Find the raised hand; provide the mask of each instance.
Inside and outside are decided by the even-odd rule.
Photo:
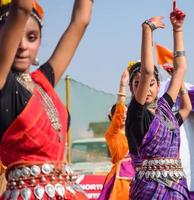
[[[126,92],[126,86],[128,85],[129,79],[129,74],[128,69],[124,69],[126,70],[122,73],[120,81],[119,90],[117,100],[117,102],[125,102]]]
[[[126,87],[129,81],[129,74],[128,69],[126,69],[121,76],[120,85],[121,86]]]
[[[170,14],[170,20],[173,27],[173,30],[176,31],[182,31],[184,20],[186,15],[183,11],[176,7],[176,6],[177,5],[173,6],[173,10]]]
[[[165,28],[165,25],[163,21],[162,21],[164,17],[162,16],[156,16],[149,19],[149,21],[150,21],[154,24],[156,28]]]
[[[160,28],[165,28],[165,25],[163,21],[162,22],[163,17],[161,16],[156,16],[154,17],[153,17],[147,20],[142,24],[144,25],[148,25],[150,27],[151,31],[155,31],[153,30]]]

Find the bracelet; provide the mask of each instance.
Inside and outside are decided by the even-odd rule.
[[[118,95],[121,96],[126,97],[126,94],[124,93],[119,92]]]
[[[181,96],[189,93],[188,92],[188,91],[185,87],[184,89],[180,89],[179,93]]]
[[[150,28],[152,32],[156,29],[157,29],[157,28],[154,23],[150,20],[146,20],[142,23],[145,24],[147,24]]]
[[[120,88],[121,87],[125,88],[127,86],[123,84],[120,84]]]
[[[185,51],[175,51],[174,53],[174,57],[180,57],[185,56]]]
[[[184,30],[174,30],[173,28],[173,32],[182,32]]]

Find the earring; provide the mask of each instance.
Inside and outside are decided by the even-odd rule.
[[[39,66],[39,59],[36,57],[32,63],[34,66]]]

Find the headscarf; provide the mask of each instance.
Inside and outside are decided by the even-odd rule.
[[[33,7],[31,15],[36,19],[40,26],[41,27],[42,27],[42,23],[44,15],[44,12],[42,8],[38,3],[36,0],[34,0],[33,5]],[[9,9],[11,2],[11,0],[0,0],[0,22],[4,20],[9,14]]]

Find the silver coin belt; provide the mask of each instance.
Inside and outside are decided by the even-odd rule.
[[[64,164],[60,167],[60,170],[55,168],[54,164],[43,163],[42,165],[22,166],[12,168],[6,175],[7,181],[7,189],[4,195],[4,200],[10,199],[17,200],[21,194],[22,199],[27,200],[31,198],[32,192],[37,199],[42,199],[45,194],[52,199],[56,194],[62,199],[65,194],[66,189],[72,193],[75,192],[70,185],[74,183],[77,177],[72,170],[68,165]]]
[[[152,159],[144,160],[141,167],[137,167],[136,169],[137,173],[137,178],[142,179],[144,176],[146,179],[165,178],[170,178],[177,181],[185,177],[185,174],[182,167],[180,159],[176,159],[168,158],[166,159]]]

